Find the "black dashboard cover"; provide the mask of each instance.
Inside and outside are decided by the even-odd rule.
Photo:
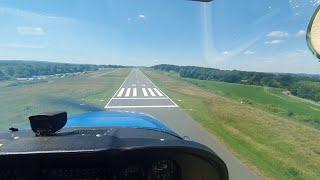
[[[225,176],[228,180],[228,171],[224,162],[211,150],[207,147],[196,142],[183,140],[181,137],[163,132],[150,129],[128,128],[67,128],[54,135],[50,136],[37,136],[31,131],[23,131],[0,133],[0,160],[16,159],[20,157],[26,158],[41,157],[46,158],[52,156],[64,156],[81,154],[86,153],[120,152],[143,150],[169,150],[192,154],[206,160],[212,164],[218,165],[219,169]]]

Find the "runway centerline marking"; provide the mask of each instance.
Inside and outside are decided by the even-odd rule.
[[[121,97],[125,89],[126,88],[121,88],[121,89],[118,94],[117,97]]]
[[[150,88],[148,88],[148,90],[151,95],[152,96],[156,96],[152,89]]]
[[[125,97],[129,97],[130,96],[131,88],[127,88],[127,90],[125,96]]]
[[[145,88],[142,88],[143,94],[146,98],[148,95],[148,94]]]

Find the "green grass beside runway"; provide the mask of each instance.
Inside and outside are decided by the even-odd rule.
[[[28,116],[42,112],[62,110],[67,111],[69,116],[71,116],[85,112],[102,110],[108,101],[124,80],[130,71],[130,69],[111,69],[109,70],[92,72],[75,76],[62,78],[50,78],[42,81],[18,82],[19,81],[2,82],[0,90],[0,130],[6,130],[10,127],[28,127],[29,122],[27,118]]]
[[[272,113],[300,122],[315,128],[320,129],[320,104],[308,102],[298,98],[294,98],[284,93],[282,89],[271,88],[267,87],[245,85],[228,83],[222,82],[210,81],[206,81],[190,79],[184,79],[184,80],[207,90],[211,92],[220,94],[227,97],[238,100],[240,103],[247,104]]]
[[[285,95],[278,89],[266,89],[262,87],[231,84],[209,81],[205,81],[189,79],[183,79],[173,74],[163,73],[146,70],[146,73],[154,83],[158,86],[177,103],[180,107],[185,109],[193,118],[214,134],[233,152],[246,164],[260,174],[263,178],[288,179],[317,179],[320,175],[320,145],[319,141],[320,137],[320,132],[316,125],[302,121],[298,118],[316,118],[318,106],[312,103]]]

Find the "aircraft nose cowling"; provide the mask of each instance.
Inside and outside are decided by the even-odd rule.
[[[69,118],[66,127],[113,127],[134,128],[138,128],[153,129],[176,134],[176,133],[166,126],[154,118],[148,115],[142,113],[130,112],[107,111],[102,111],[100,112],[92,112],[76,116]]]

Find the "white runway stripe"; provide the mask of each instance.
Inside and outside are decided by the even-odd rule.
[[[165,100],[169,99],[165,97],[153,97],[155,98],[151,97],[126,97],[128,98],[124,97],[119,97],[121,98],[112,98],[112,100]]]
[[[152,89],[150,88],[148,88],[149,93],[150,91],[151,96],[156,96]]]
[[[154,105],[154,106],[152,105],[150,106],[107,106],[104,108],[109,109],[115,109],[120,108],[118,109],[125,108],[175,108],[179,106],[175,105]]]
[[[130,95],[131,89],[132,88],[127,88],[127,90],[125,96],[126,97],[128,97]]]
[[[137,95],[137,88],[133,88],[133,97],[136,97]]]
[[[147,97],[148,95],[148,94],[145,88],[142,88],[143,94],[143,95]]]
[[[163,95],[158,89],[154,88],[153,89],[158,95],[159,96],[163,96]]]
[[[117,96],[117,97],[121,97],[125,89],[126,88],[122,88],[119,92]]]

